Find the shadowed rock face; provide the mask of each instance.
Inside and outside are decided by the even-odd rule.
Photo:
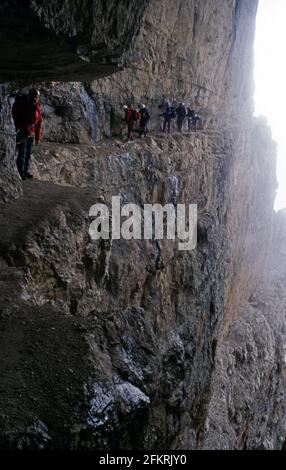
[[[225,136],[203,136],[186,138],[179,136],[168,139],[158,137],[133,147],[112,143],[100,146],[55,145],[39,148],[34,170],[37,177],[48,181],[25,182],[23,198],[0,205],[0,223],[5,229],[0,242],[1,284],[0,334],[5,353],[0,361],[0,375],[3,386],[0,408],[0,443],[6,447],[41,446],[56,448],[137,448],[196,447],[203,427],[217,337],[223,313],[223,272],[227,266],[223,261],[226,228],[223,223],[226,212],[222,195],[226,194],[228,169],[231,162],[229,139]],[[173,241],[140,240],[92,241],[88,234],[90,206],[103,198],[109,206],[111,195],[120,194],[125,201],[137,203],[198,202],[200,215],[199,246],[195,252],[180,252]],[[221,210],[218,223],[214,224],[219,204]],[[17,290],[10,290],[13,279]],[[50,404],[54,399],[53,413]]]
[[[0,82],[11,81],[15,86],[0,83],[0,200],[5,200],[19,196],[22,188],[15,164],[14,128],[11,117],[12,100],[10,96],[22,82],[26,85],[36,81],[61,80],[92,80],[117,72],[125,60],[137,34],[143,14],[149,2],[145,0],[134,1],[122,0],[114,2],[102,0],[62,1],[13,0],[0,2],[0,45],[1,55]],[[95,139],[95,118],[91,115],[95,113],[95,105],[82,87],[75,85],[76,93],[69,84],[60,90],[59,97],[49,101],[44,110],[44,119],[47,123],[52,113],[51,125],[46,127],[46,136],[50,135],[50,140],[61,140],[64,133],[66,142],[88,141],[90,137]],[[68,123],[72,121],[76,124],[71,128]],[[51,96],[49,89],[46,95]]]
[[[2,266],[0,325],[6,352],[0,364],[1,382],[8,385],[3,388],[0,409],[3,430],[0,435],[4,447],[89,448],[198,448],[203,446],[215,362],[217,345],[225,322],[230,323],[238,313],[239,301],[246,302],[257,284],[258,275],[263,277],[267,260],[258,249],[251,224],[245,224],[237,234],[236,226],[248,210],[246,200],[238,205],[235,198],[239,160],[244,159],[240,171],[253,164],[253,168],[240,182],[241,191],[245,193],[251,183],[255,189],[260,181],[266,189],[267,206],[258,198],[253,204],[251,214],[264,247],[269,251],[270,237],[267,222],[271,216],[274,180],[266,163],[259,169],[259,155],[265,153],[267,162],[271,161],[272,145],[255,121],[253,128],[230,133],[211,132],[188,136],[175,135],[169,138],[160,135],[132,144],[113,141],[95,145],[49,144],[36,148],[32,170],[39,181],[25,182],[23,198],[0,205],[0,225],[5,228],[0,243],[0,262]],[[120,195],[122,200],[142,205],[146,203],[197,203],[199,208],[198,245],[194,252],[180,252],[172,241],[92,241],[88,234],[88,211],[92,204],[105,201],[109,207],[112,195]],[[229,284],[240,286],[231,296],[234,313],[227,306]],[[18,382],[13,379],[14,369],[18,371]],[[20,287],[11,292],[11,282]],[[55,413],[51,413],[49,404],[53,401]],[[19,391],[19,380],[24,392]]]
[[[21,194],[22,188],[20,178],[16,169],[15,160],[15,130],[12,122],[11,109],[11,105],[9,99],[9,93],[12,91],[8,85],[0,85],[0,201],[16,198]]]
[[[15,0],[1,2],[0,9],[0,22],[1,36],[0,40],[1,56],[1,63],[0,80],[29,80],[90,80],[116,72],[120,67],[138,30],[143,13],[149,1],[145,0],[134,1],[126,0],[115,1],[93,0],[74,1],[70,0],[61,1],[55,0],[44,2],[40,0]]]

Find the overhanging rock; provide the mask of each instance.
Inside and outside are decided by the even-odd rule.
[[[39,80],[92,80],[115,72],[121,68],[134,38],[138,31],[142,17],[149,0],[111,0],[107,2],[103,0],[53,0],[46,2],[39,0],[4,0],[0,6],[0,37],[1,59],[0,81]]]

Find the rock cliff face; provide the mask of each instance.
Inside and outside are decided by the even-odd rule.
[[[273,207],[275,192],[275,150],[269,130],[261,121],[252,118],[252,45],[257,2],[253,0],[160,1],[151,0],[144,14],[139,35],[130,39],[148,2],[136,2],[138,7],[122,26],[122,37],[112,30],[114,11],[94,9],[89,22],[85,16],[78,22],[78,3],[49,2],[50,9],[35,1],[27,2],[35,18],[58,35],[77,36],[84,29],[84,54],[101,64],[92,47],[110,36],[110,48],[121,56],[130,42],[133,53],[124,71],[90,83],[39,83],[44,109],[46,143],[35,149],[32,165],[37,181],[20,183],[12,157],[14,151],[10,111],[15,84],[1,86],[1,139],[0,268],[0,379],[0,448],[247,449],[285,447],[285,304],[285,215],[274,216]],[[99,201],[110,205],[112,196],[120,196],[122,203],[196,203],[198,207],[198,246],[194,251],[181,252],[173,241],[92,241],[88,235],[90,206]],[[205,130],[196,134],[164,136],[158,130],[160,107],[167,97],[191,102],[205,117]],[[145,102],[153,112],[153,132],[145,141],[123,144],[120,138],[120,107],[125,101]],[[75,72],[66,67],[64,74],[55,67],[51,73],[57,80],[76,77]],[[35,77],[46,80],[39,64]],[[94,24],[103,26],[99,34]],[[50,20],[56,10],[58,18]]]
[[[1,51],[1,65],[0,80],[24,80],[29,83],[34,80],[76,80],[89,79],[100,76],[105,76],[118,70],[125,59],[131,42],[138,30],[143,13],[149,2],[145,0],[134,1],[120,0],[116,2],[107,2],[103,0],[66,0],[62,1],[56,0],[45,2],[38,0],[3,0],[0,7],[1,35],[0,43]]]
[[[201,113],[207,127],[218,128],[245,124],[249,121],[253,108],[252,96],[253,86],[251,73],[253,62],[252,44],[254,37],[254,25],[257,1],[221,0],[200,2],[180,0],[173,2],[166,0],[152,0],[146,10],[138,38],[132,41],[133,52],[123,71],[83,86],[74,85],[70,88],[58,83],[48,87],[48,94],[43,88],[44,98],[50,106],[52,96],[62,104],[85,103],[88,98],[93,100],[97,115],[96,138],[99,139],[121,134],[122,106],[129,102],[136,106],[143,102],[152,110],[151,129],[160,130],[159,114],[163,112],[166,98],[178,104],[182,99]],[[63,139],[68,126],[64,125],[59,134]],[[77,107],[73,118],[77,117]],[[72,110],[67,118],[70,121]],[[50,138],[49,131],[45,137]]]
[[[166,0],[156,0],[151,2],[144,17],[143,24],[135,48],[133,59],[124,71],[107,79],[97,81],[90,88],[102,114],[110,122],[110,111],[112,116],[110,128],[116,131],[116,108],[127,102],[137,104],[142,102],[148,105],[156,116],[167,98],[178,103],[182,100],[190,104],[201,113],[208,127],[233,126],[237,121],[241,124],[243,120],[249,120],[252,108],[252,79],[251,74],[253,58],[251,45],[254,37],[254,24],[257,1],[209,0],[201,2],[180,0],[173,2]],[[157,127],[158,121],[154,118],[153,126]],[[109,129],[105,123],[105,132]]]
[[[286,220],[285,211],[275,216],[273,244],[272,250],[273,256],[268,265],[268,276],[267,281],[260,284],[246,304],[239,318],[232,326],[230,335],[224,343],[219,347],[217,356],[216,373],[207,421],[207,433],[204,448],[211,449],[217,448],[224,449],[259,449],[264,450],[285,449],[286,428],[284,419],[285,413],[285,371],[286,365],[285,358],[285,275],[286,271],[285,258],[285,227]]]
[[[22,188],[19,177],[16,170],[15,159],[15,131],[12,123],[11,106],[9,99],[10,87],[6,85],[0,85],[0,113],[1,111],[0,129],[0,200],[4,201],[18,197],[21,194]]]

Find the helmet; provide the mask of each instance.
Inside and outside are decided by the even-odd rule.
[[[32,89],[30,89],[29,92],[29,96],[32,98],[39,97],[40,95],[40,94],[39,90],[38,90],[34,88]]]
[[[123,107],[124,110],[127,110],[128,108],[127,104],[126,106],[125,104]]]
[[[141,108],[144,109],[146,108],[145,104],[141,104]]]

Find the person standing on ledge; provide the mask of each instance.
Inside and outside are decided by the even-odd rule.
[[[195,133],[197,131],[199,127],[202,129],[202,121],[200,117],[196,112],[193,118],[193,129]]]
[[[146,104],[142,104],[140,107],[139,111],[140,115],[139,132],[139,137],[142,138],[143,134],[145,138],[147,137],[147,133],[148,131],[147,127],[150,120],[150,114],[148,110],[145,105]]]
[[[176,111],[177,117],[177,130],[182,133],[183,127],[184,122],[187,114],[186,110],[185,105],[184,103],[180,103],[180,104]]]
[[[193,129],[193,123],[195,115],[195,111],[190,107],[192,106],[188,106],[187,109],[187,118],[188,126],[188,130],[190,133]]]
[[[134,126],[136,122],[140,119],[140,113],[133,109],[131,104],[123,106],[123,109],[125,113],[125,116],[123,120],[127,125],[128,130],[127,143],[128,141],[132,141],[134,140],[133,136]]]
[[[171,130],[171,122],[176,116],[176,112],[174,107],[172,106],[171,105],[169,101],[167,101],[165,111],[160,116],[164,117],[163,126],[163,132],[169,134]]]
[[[12,114],[16,130],[17,162],[17,167],[22,180],[34,178],[29,172],[29,166],[32,148],[34,140],[35,138],[36,144],[40,143],[42,135],[42,113],[40,101],[40,95],[39,91],[35,89],[31,89],[27,95],[23,94],[17,94],[12,110]]]

